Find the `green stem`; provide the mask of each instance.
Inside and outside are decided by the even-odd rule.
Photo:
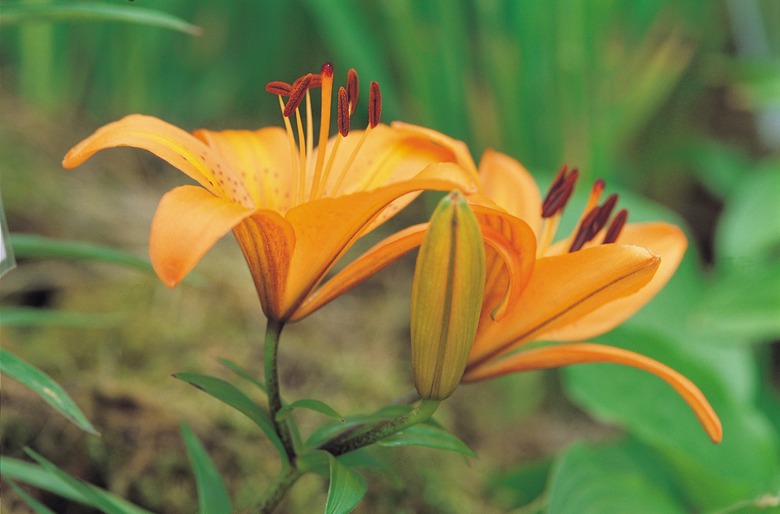
[[[277,421],[277,415],[282,406],[278,375],[277,358],[277,353],[280,335],[284,325],[283,322],[269,318],[266,329],[264,358],[265,380],[268,398],[269,412],[277,433],[284,447],[287,458],[287,463],[294,465],[296,454],[294,447],[292,434],[286,421]]]
[[[292,486],[304,473],[295,466],[287,468],[275,478],[274,482],[269,486],[263,499],[258,506],[258,513],[263,514],[271,514],[283,499],[287,492]]]
[[[320,446],[319,449],[325,450],[336,456],[370,445],[405,429],[429,419],[439,406],[440,402],[435,400],[422,400],[416,407],[406,414],[395,418],[383,421],[372,427],[362,430],[353,428],[343,434],[337,436]]]

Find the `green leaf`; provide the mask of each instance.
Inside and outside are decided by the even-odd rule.
[[[79,502],[99,509],[108,514],[148,514],[148,511],[134,505],[104,490],[75,478],[66,473],[34,451],[28,448],[24,450],[40,465],[42,471],[49,475],[46,483],[56,482],[55,489],[64,490],[69,494],[63,494]],[[3,475],[8,476],[9,473],[4,464],[2,468]],[[59,494],[59,491],[50,489],[38,484],[33,484],[45,489],[50,490]],[[15,476],[18,481],[25,482],[24,476]]]
[[[129,253],[106,247],[80,242],[53,239],[35,235],[23,234],[11,234],[11,240],[14,252],[18,258],[59,258],[105,262],[123,265],[145,271],[154,272],[151,264],[146,260]]]
[[[8,480],[9,484],[16,493],[38,514],[56,514],[51,510],[44,505],[39,502],[25,491],[12,480]]]
[[[367,490],[367,486],[364,480],[361,476],[344,465],[331,455],[328,455],[330,474],[330,479],[326,504],[325,509],[325,514],[344,514],[349,512],[358,504],[365,494]]]
[[[98,436],[98,433],[75,403],[61,387],[47,375],[40,370],[3,349],[0,349],[0,373],[10,376],[32,390],[40,396],[51,406],[83,430]]]
[[[112,327],[119,325],[123,319],[121,315],[68,312],[57,310],[33,308],[12,308],[0,308],[0,326],[7,327],[58,327],[92,329],[100,329]]]
[[[285,406],[280,409],[276,416],[277,421],[281,421],[287,418],[294,409],[302,408],[314,411],[336,419],[343,423],[345,420],[340,414],[324,402],[314,399],[301,399]]]
[[[193,373],[177,373],[172,376],[186,382],[202,390],[215,398],[239,411],[253,421],[266,435],[274,446],[285,459],[286,453],[283,445],[276,432],[269,415],[240,390],[231,384],[219,378]]]
[[[204,514],[218,513],[220,514],[232,512],[229,496],[222,477],[216,468],[202,445],[196,436],[186,424],[182,424],[182,433],[189,458],[194,469],[198,495],[199,513]]]
[[[133,5],[110,5],[105,3],[91,2],[74,2],[52,2],[41,4],[23,2],[19,3],[5,3],[0,21],[0,26],[32,22],[73,21],[118,21],[159,27],[178,31],[193,35],[199,35],[203,32],[201,28],[188,23],[174,16],[162,12]]]
[[[686,512],[685,508],[674,498],[669,481],[657,472],[662,464],[658,458],[647,452],[640,453],[636,444],[599,447],[590,447],[577,443],[565,453],[555,467],[549,487],[547,511],[559,514],[619,514],[631,512],[640,512],[644,514],[669,514]]]
[[[777,265],[777,260],[780,253],[780,192],[780,170],[776,163],[769,163],[743,178],[738,187],[728,198],[716,231],[716,259],[733,259],[735,265],[759,266],[765,263]]]
[[[706,293],[695,305],[689,321],[702,333],[714,339],[719,339],[730,344],[737,342],[748,343],[771,342],[780,335],[780,272],[780,266],[768,266],[748,261],[739,266],[722,267],[716,275]]]
[[[455,436],[442,428],[426,423],[422,423],[408,428],[386,438],[376,443],[381,446],[391,447],[400,446],[424,446],[448,451],[452,451],[470,457],[476,457],[476,454],[468,446]]]
[[[248,371],[236,363],[228,359],[224,358],[219,358],[218,361],[226,367],[235,373],[242,378],[249,381],[258,387],[262,392],[267,393],[265,385],[257,379]]]

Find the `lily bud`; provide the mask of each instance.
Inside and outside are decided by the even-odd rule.
[[[485,285],[485,251],[481,232],[476,218],[462,194],[456,189],[440,201],[431,218],[429,227],[419,250],[413,283],[411,322],[412,363],[416,389],[423,399],[442,400],[450,396],[461,381],[478,325]]]

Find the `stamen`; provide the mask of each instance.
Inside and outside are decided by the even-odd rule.
[[[379,84],[373,81],[370,84],[368,110],[369,125],[372,129],[379,124],[381,115],[381,94]]]
[[[607,231],[604,239],[603,244],[610,244],[616,242],[625,224],[627,219],[628,213],[626,209],[621,209],[614,218]]]
[[[333,66],[329,63],[326,63],[322,66],[321,73],[322,82],[321,85],[321,106],[320,129],[318,143],[317,156],[314,171],[314,176],[311,191],[313,197],[320,189],[320,185],[328,139],[330,122],[330,115],[332,100]]]
[[[307,90],[311,81],[312,75],[308,74],[294,83],[289,99],[285,107],[283,115],[286,117],[290,117],[297,109],[303,98],[305,93]]]
[[[584,244],[592,240],[606,224],[617,202],[618,198],[618,194],[611,194],[604,203],[600,206],[593,207],[582,220],[568,252],[574,252],[582,248]]]
[[[265,89],[266,92],[282,96],[289,96],[292,90],[292,86],[286,82],[280,81],[271,81],[266,84]]]
[[[289,118],[283,116],[283,120],[288,138],[290,149],[291,166],[296,166],[296,143]],[[294,174],[293,177],[293,181],[292,190],[296,192],[297,196],[294,202],[299,203],[301,199],[300,193],[301,187],[299,183],[300,177]],[[283,114],[285,107],[284,102],[281,95],[278,96],[279,100],[280,108]]]
[[[600,208],[596,219],[593,224],[596,229],[595,231],[597,232],[603,228],[606,224],[616,204],[618,199],[618,194],[611,194]]]
[[[564,166],[556,177],[542,205],[542,218],[549,218],[563,211],[573,192],[577,180],[579,176],[579,172],[577,168],[572,169],[568,174],[565,164]]]
[[[584,217],[576,234],[569,248],[569,253],[575,252],[581,249],[585,243],[589,241],[595,234],[592,230],[593,224],[599,214],[600,208],[597,206],[590,210],[586,216]]]
[[[356,70],[353,68],[347,71],[347,86],[346,90],[349,107],[349,115],[354,114],[356,108],[359,92],[359,82]]]
[[[345,137],[349,134],[350,126],[350,117],[351,107],[348,98],[348,92],[344,87],[340,87],[338,92],[337,103],[337,125],[340,136]]]

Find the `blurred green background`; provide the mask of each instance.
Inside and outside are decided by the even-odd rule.
[[[462,388],[442,408],[437,418],[479,453],[477,461],[426,449],[376,450],[377,466],[366,471],[370,491],[356,512],[739,512],[770,511],[780,505],[780,71],[780,2],[773,0],[477,0],[285,1],[155,0],[78,2],[0,1],[0,188],[10,231],[111,246],[145,257],[149,222],[162,192],[183,181],[181,175],[141,151],[107,151],[73,172],[59,168],[68,148],[103,124],[133,112],[155,115],[185,128],[250,128],[281,124],[277,100],[262,90],[268,80],[291,80],[332,60],[339,78],[351,67],[383,87],[383,119],[423,124],[468,142],[476,158],[489,146],[521,160],[545,186],[563,162],[580,167],[585,185],[602,176],[634,220],[667,218],[684,226],[692,243],[686,260],[670,286],[633,320],[600,340],[642,352],[683,371],[701,387],[723,419],[724,443],[713,446],[680,400],[660,380],[629,369],[592,365],[512,377]],[[3,381],[0,443],[3,455],[21,457],[27,445],[79,477],[157,512],[193,512],[197,497],[178,431],[181,420],[193,426],[228,482],[235,506],[248,507],[277,470],[270,446],[247,420],[169,376],[178,370],[227,375],[216,359],[221,356],[260,370],[262,316],[240,251],[227,237],[201,262],[193,279],[170,291],[150,273],[120,265],[36,256],[21,248],[18,268],[3,276],[0,303],[1,346],[44,370],[68,390],[103,436],[99,438],[78,431],[18,383]],[[345,413],[376,408],[409,389],[408,306],[413,260],[411,256],[285,333],[281,351],[282,380],[287,398],[318,397]],[[314,513],[322,508],[327,484],[308,476],[295,487],[282,510]],[[186,32],[187,26],[139,19],[144,9],[167,14],[203,29],[200,36]],[[124,21],[85,16],[107,6],[137,10]],[[384,234],[424,215],[422,201],[382,229]],[[10,512],[25,512],[21,500],[2,483],[1,505]],[[85,511],[45,493],[40,496],[56,512]],[[301,423],[312,428],[322,420],[313,414]],[[82,14],[60,10],[84,5]]]

